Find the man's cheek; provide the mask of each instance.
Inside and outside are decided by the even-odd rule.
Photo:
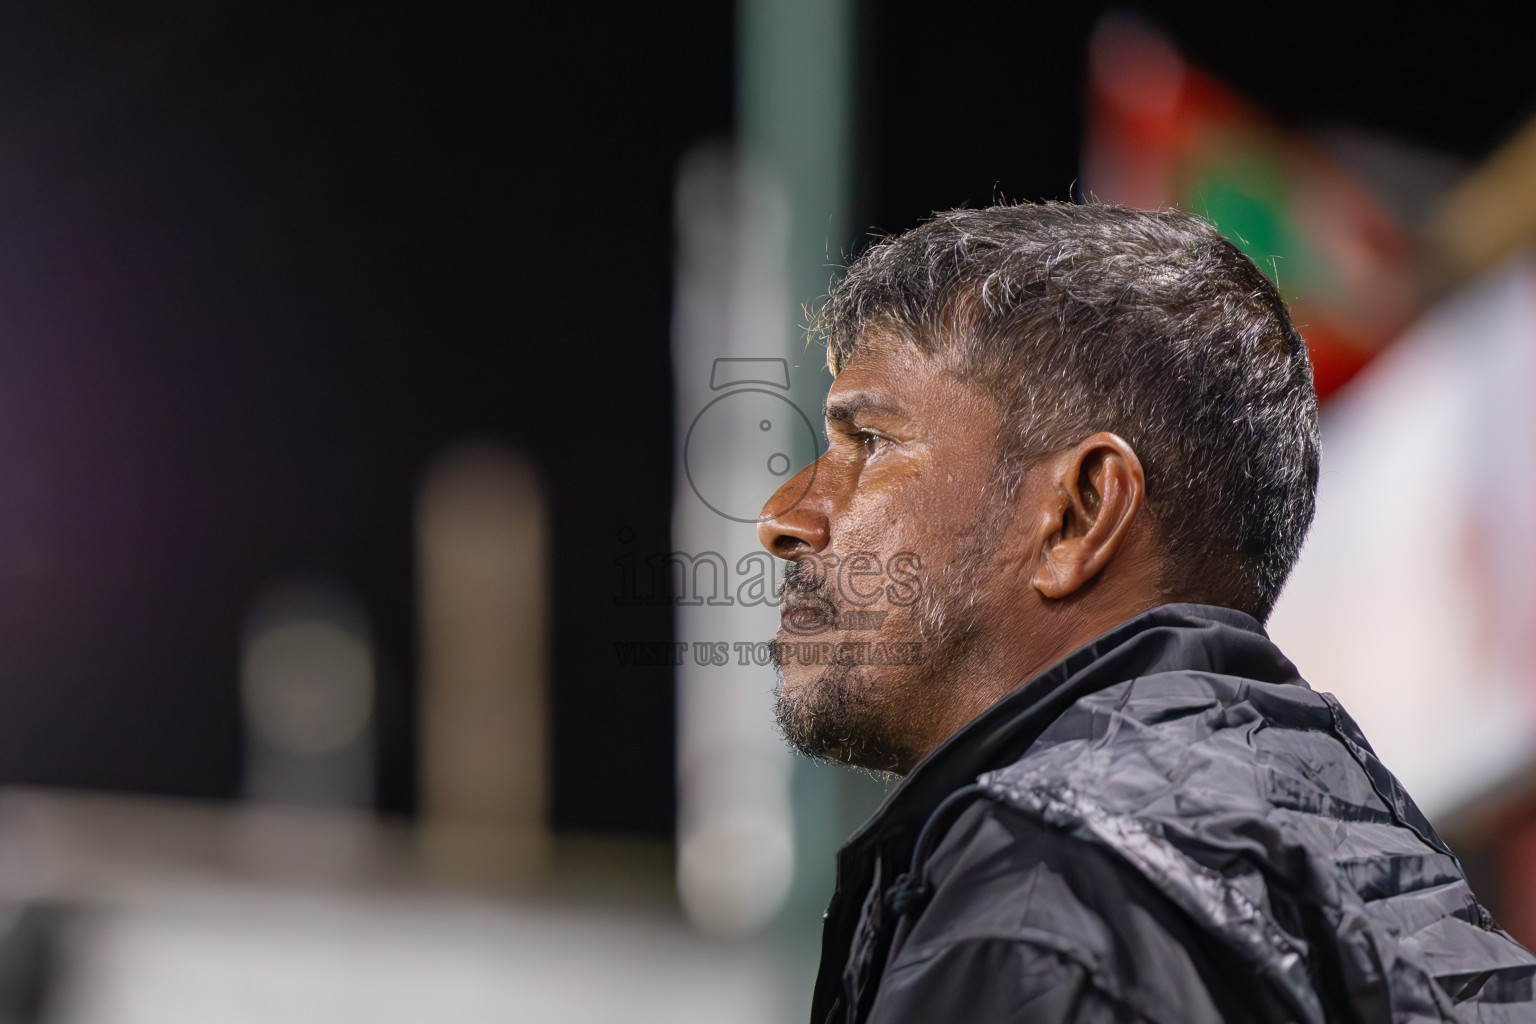
[[[886,565],[888,582],[884,589],[884,596],[890,607],[903,608],[914,606],[922,596],[923,583],[921,555],[913,551],[903,550],[889,557]]]
[[[837,572],[837,590],[844,609],[844,616],[853,616],[855,612],[870,608],[880,602],[884,592],[885,565],[880,555],[872,551],[862,551],[849,554],[842,560]]]

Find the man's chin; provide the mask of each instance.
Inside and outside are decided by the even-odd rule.
[[[886,680],[871,674],[875,666],[852,664],[818,664],[793,654],[782,659],[778,668],[780,683],[776,696],[775,718],[783,739],[792,749],[816,760],[839,763],[875,771],[896,771],[903,760],[897,752],[899,745],[891,742],[891,727],[876,695]],[[790,643],[834,643],[830,640],[805,641],[795,638]]]

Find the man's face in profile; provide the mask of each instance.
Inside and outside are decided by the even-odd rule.
[[[939,364],[894,338],[869,338],[835,378],[826,402],[827,452],[768,500],[758,532],[767,549],[792,563],[786,572],[777,647],[781,677],[778,722],[790,744],[805,753],[875,769],[905,771],[932,746],[936,714],[956,665],[976,642],[987,619],[997,513],[985,499],[996,470],[999,415],[995,402]]]

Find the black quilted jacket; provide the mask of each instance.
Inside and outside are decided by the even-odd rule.
[[[1333,697],[1311,691],[1252,618],[1226,608],[1170,604],[1141,615],[1073,653],[990,709],[926,758],[838,855],[838,886],[827,914],[812,1023],[922,1024],[1011,1022],[1536,1021],[1532,987],[1536,959],[1495,924],[1467,887],[1459,864]]]

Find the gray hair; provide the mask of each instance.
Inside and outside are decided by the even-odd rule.
[[[1135,449],[1146,473],[1148,506],[1164,552],[1161,587],[1167,598],[1230,606],[1265,620],[1294,564],[1313,516],[1319,461],[1317,409],[1307,351],[1276,288],[1244,254],[1198,217],[1172,210],[1148,212],[1107,204],[1043,203],[950,211],[870,247],[847,270],[813,319],[835,375],[873,332],[894,334],[991,392],[1006,410],[998,448],[1002,497],[1010,500],[1033,462],[1102,430],[1119,434]]]

